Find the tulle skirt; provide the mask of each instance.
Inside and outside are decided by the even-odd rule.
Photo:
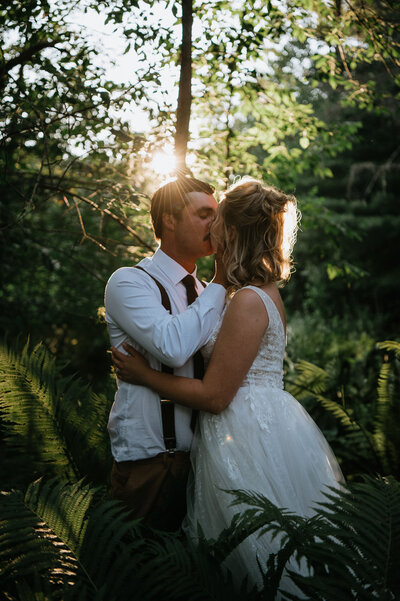
[[[201,413],[192,449],[193,474],[188,487],[188,511],[183,525],[188,536],[196,538],[199,523],[206,538],[217,538],[221,531],[229,525],[234,514],[246,507],[229,506],[234,498],[223,490],[241,489],[260,493],[280,508],[285,508],[303,517],[310,517],[317,502],[324,500],[323,491],[328,492],[327,486],[339,487],[344,479],[336,459],[325,438],[315,423],[298,401],[285,391],[268,385],[249,383],[241,387],[229,407],[219,415]],[[260,587],[262,582],[258,561],[265,568],[268,555],[279,550],[279,540],[273,539],[267,534],[259,539],[256,534],[248,537],[225,561],[239,583],[247,574],[249,582]],[[285,591],[299,592],[285,576],[281,584]],[[306,574],[305,564],[299,567],[289,566]]]

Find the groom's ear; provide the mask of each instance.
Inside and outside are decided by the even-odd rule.
[[[169,231],[173,232],[175,229],[176,220],[175,216],[170,213],[168,213],[164,212],[162,216],[162,223],[163,231]]]

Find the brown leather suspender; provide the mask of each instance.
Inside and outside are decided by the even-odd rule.
[[[175,416],[174,415],[174,404],[172,401],[164,399],[160,399],[161,407],[161,412],[164,444],[168,453],[173,454],[176,448]],[[163,285],[159,281],[140,266],[136,265],[134,267],[144,272],[151,277],[156,284],[160,292],[162,304],[166,310],[172,314],[170,299]],[[174,369],[162,363],[161,366],[163,372],[172,374]],[[206,285],[202,280],[201,283],[204,288]]]

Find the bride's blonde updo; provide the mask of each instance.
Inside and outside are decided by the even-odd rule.
[[[296,237],[298,222],[297,202],[294,196],[285,194],[272,186],[265,186],[255,179],[243,178],[225,193],[220,204],[214,228],[217,233],[218,241],[222,248],[227,280],[232,291],[248,284],[264,285],[270,282],[282,283],[288,280],[291,274],[292,262],[291,254]]]

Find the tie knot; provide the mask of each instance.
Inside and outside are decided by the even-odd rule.
[[[180,281],[184,284],[185,288],[187,286],[194,286],[194,279],[192,275],[188,274]]]
[[[195,281],[193,277],[189,274],[188,273],[181,281],[184,286],[186,290],[187,300],[188,305],[192,303],[196,299],[198,295],[195,286]]]

